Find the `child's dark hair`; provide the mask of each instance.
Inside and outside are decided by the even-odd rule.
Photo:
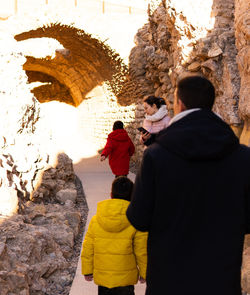
[[[131,201],[131,196],[133,187],[133,183],[130,179],[125,176],[120,176],[116,178],[115,179],[112,184],[111,193],[112,198],[127,200],[127,201]]]
[[[122,121],[115,121],[113,125],[113,130],[122,129],[123,129],[123,125],[124,126]]]
[[[160,97],[153,96],[149,96],[147,97],[142,101],[145,102],[151,106],[153,106],[153,104],[155,104],[157,108],[157,110],[158,108],[159,110],[162,105],[166,105],[166,103],[164,99]]]

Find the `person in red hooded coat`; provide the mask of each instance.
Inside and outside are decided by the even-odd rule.
[[[103,161],[109,156],[109,164],[113,174],[117,177],[122,175],[123,176],[127,176],[129,172],[129,164],[131,156],[134,154],[135,149],[134,145],[123,126],[123,122],[119,121],[115,121],[113,125],[113,131],[108,135],[107,142],[105,146],[103,151],[102,151],[100,160]]]

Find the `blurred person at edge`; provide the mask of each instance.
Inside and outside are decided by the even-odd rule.
[[[149,132],[143,134],[141,131],[141,133],[140,142],[145,145],[147,146],[151,144],[154,137],[157,133],[168,126],[170,119],[168,115],[168,113],[165,100],[163,98],[154,96],[149,96],[145,98],[144,97],[143,103],[144,109],[146,114],[143,123],[143,128]]]
[[[174,116],[167,127],[156,135],[155,142],[145,149],[140,169],[137,174],[131,202],[127,211],[127,216],[132,225],[139,231],[148,231],[148,258],[146,282],[147,284],[146,295],[166,294],[173,295],[241,295],[241,271],[244,237],[250,233],[250,148],[241,144],[230,127],[211,110],[215,99],[215,88],[209,80],[200,76],[190,76],[180,80],[175,91],[174,106]]]

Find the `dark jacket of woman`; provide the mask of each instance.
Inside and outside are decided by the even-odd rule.
[[[136,178],[134,190],[131,203],[127,211],[127,216],[132,225],[140,231],[149,231],[148,246],[147,295],[169,294],[174,295],[241,295],[241,270],[244,235],[250,231],[250,149],[240,144],[229,126],[211,111],[200,110],[196,111],[177,121],[159,133],[156,137],[156,141],[145,150],[140,170]]]
[[[101,155],[104,155],[105,157],[109,156],[109,164],[112,171],[114,175],[127,175],[129,171],[129,164],[130,158],[134,153],[135,149],[134,145],[131,140],[126,131],[127,130],[121,129],[117,129],[110,133],[108,136],[107,142]]]

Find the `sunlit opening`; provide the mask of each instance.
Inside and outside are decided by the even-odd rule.
[[[48,56],[52,57],[50,58],[55,58],[56,54],[56,50],[64,49],[64,47],[56,40],[51,38],[47,38],[43,37],[43,38],[34,39],[30,39],[19,42],[18,41],[18,46],[21,51],[22,51],[24,55],[28,56],[32,56],[36,58],[45,58]]]

